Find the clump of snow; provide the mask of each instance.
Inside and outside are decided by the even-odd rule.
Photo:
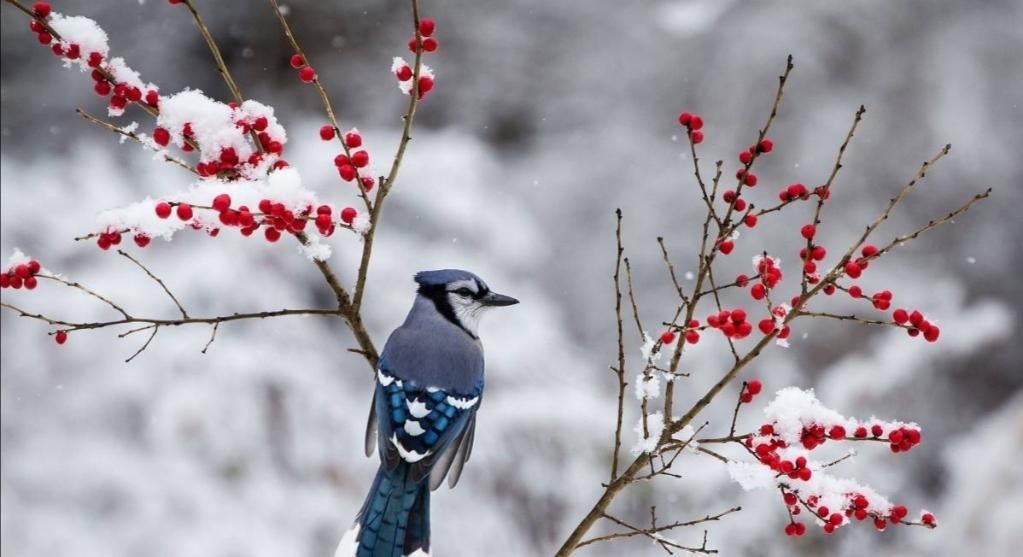
[[[371,223],[369,215],[359,212],[352,223],[352,229],[361,235],[365,235],[368,231]]]
[[[661,384],[659,375],[654,373],[646,373],[642,372],[637,374],[634,383],[634,393],[637,399],[641,401],[656,398],[661,394]]]
[[[656,450],[659,441],[664,427],[664,421],[663,414],[658,411],[642,417],[638,421],[634,429],[638,436],[638,441],[632,446],[632,454],[637,455],[644,453],[651,453]],[[644,433],[644,419],[646,424],[646,433]]]
[[[8,258],[4,269],[10,269],[29,262],[32,258],[23,253],[19,248],[15,248],[12,254]]]
[[[307,245],[300,244],[299,251],[312,261],[325,261],[331,256],[332,252],[331,246],[321,241],[318,235],[311,234],[307,235],[309,242]]]
[[[648,334],[645,330],[643,333],[644,342],[640,349],[644,361],[648,365],[653,365],[660,361],[662,355],[659,349],[655,351],[657,345],[657,341],[648,335]]]
[[[758,463],[743,462],[735,461],[728,461],[727,468],[730,478],[739,484],[746,491],[750,491],[755,489],[772,488],[776,486],[775,474],[771,469]]]

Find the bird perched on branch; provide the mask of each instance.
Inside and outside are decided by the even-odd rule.
[[[484,353],[477,331],[480,316],[489,308],[516,304],[519,300],[493,292],[478,276],[463,270],[421,271],[414,276],[419,290],[405,322],[391,334],[380,357],[375,390],[366,430],[365,449],[369,457],[379,444],[380,467],[352,529],[343,537],[334,557],[427,557],[430,549],[429,506],[430,492],[441,486],[446,476],[449,486],[455,486],[472,451],[476,415],[484,388]]]

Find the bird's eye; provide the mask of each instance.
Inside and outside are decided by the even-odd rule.
[[[472,296],[472,291],[467,288],[462,287],[454,292],[459,295],[464,297],[468,297]]]

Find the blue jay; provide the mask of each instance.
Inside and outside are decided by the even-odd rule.
[[[484,354],[476,329],[484,309],[516,304],[519,300],[493,292],[475,273],[450,269],[418,272],[414,278],[419,287],[415,301],[403,324],[390,335],[380,358],[365,439],[365,454],[370,457],[379,443],[380,466],[353,528],[343,537],[334,557],[428,557],[430,546],[429,509],[430,492],[440,486],[447,476],[449,486],[454,487],[471,452],[474,437],[475,417],[484,389]]]

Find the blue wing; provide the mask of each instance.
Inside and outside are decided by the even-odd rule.
[[[429,475],[431,489],[437,488],[454,464],[454,471],[448,480],[452,486],[456,483],[465,461],[469,457],[475,422],[475,413],[481,398],[482,388],[466,393],[418,385],[414,381],[398,379],[382,368],[378,373],[377,383],[366,440],[372,437],[374,414],[378,420],[376,437],[379,443],[382,463],[386,469],[393,469],[401,462],[409,463],[413,481],[419,481]],[[372,451],[371,443],[367,442],[367,450]]]

